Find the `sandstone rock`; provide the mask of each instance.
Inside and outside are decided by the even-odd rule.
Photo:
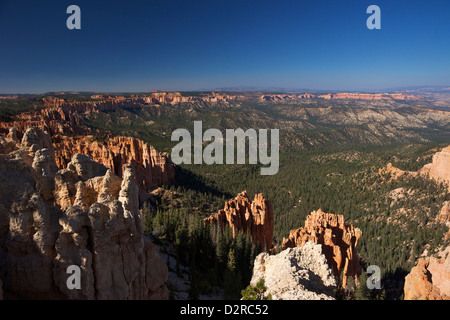
[[[102,176],[106,174],[107,168],[103,165],[92,160],[89,156],[82,154],[77,153],[73,157],[70,163],[68,163],[67,168],[78,175],[81,180],[85,181],[94,177],[98,176]]]
[[[428,175],[429,177],[438,181],[445,182],[448,186],[450,191],[450,146],[449,146],[445,148],[440,152],[437,152],[433,157],[432,163],[426,164],[423,168],[419,170],[419,174]]]
[[[19,140],[17,136],[17,130],[15,128],[11,128],[10,127],[9,132],[6,137],[6,138],[9,142],[13,142],[15,143],[19,142]]]
[[[388,163],[387,165],[379,170],[379,174],[382,175],[390,175],[391,178],[396,179],[402,176],[410,176],[412,177],[417,176],[417,173],[412,171],[405,171],[398,168],[392,165],[392,163]]]
[[[450,300],[450,247],[447,247],[444,251],[439,253],[441,258],[432,257],[420,258],[415,267],[412,268],[410,273],[405,277],[404,292],[404,300]]]
[[[87,114],[110,110],[115,110],[126,107],[131,103],[139,105],[141,98],[108,97],[97,101],[65,101],[59,98],[48,98],[41,101],[45,108],[25,112],[16,116],[20,120],[9,122],[0,122],[0,131],[7,136],[2,139],[10,143],[15,143],[22,139],[22,146],[30,148],[34,152],[43,148],[53,149],[52,141],[55,149],[56,162],[59,168],[67,168],[68,164],[76,153],[88,155],[95,161],[100,163],[113,170],[116,175],[122,177],[123,165],[131,163],[135,170],[140,191],[141,203],[146,200],[148,191],[157,187],[171,184],[174,178],[175,171],[174,166],[166,153],[159,153],[152,147],[138,139],[123,137],[108,138],[105,142],[94,141],[92,134],[100,134],[99,130],[90,129],[80,125],[81,121],[80,114]],[[177,97],[182,95],[167,94],[167,97]],[[44,130],[52,137],[53,141],[43,133]],[[79,136],[74,138],[70,138],[64,135]],[[220,94],[214,97],[223,97]],[[227,99],[224,95],[223,99]]]
[[[415,177],[419,175],[426,176],[439,182],[443,182],[447,184],[450,191],[450,146],[449,146],[434,154],[432,162],[425,165],[420,169],[417,172],[413,171],[405,171],[395,167],[390,163],[383,168],[379,169],[379,174],[390,174],[391,177],[395,179],[405,175],[411,177]]]
[[[231,229],[234,238],[238,232],[249,233],[252,237],[254,243],[264,249],[264,248],[268,249],[272,248],[273,235],[274,219],[273,212],[270,201],[266,200],[261,194],[256,194],[254,199],[251,203],[245,190],[242,193],[238,194],[236,198],[226,202],[224,208],[218,212],[218,213],[207,218],[204,221],[213,225],[217,225],[222,228],[227,224]]]
[[[46,149],[53,150],[53,146],[50,138],[49,135],[35,127],[29,127],[25,132],[22,139],[21,143],[24,148],[30,148],[32,147],[36,149],[34,151],[46,148]]]
[[[440,224],[445,224],[449,229],[445,235],[444,238],[444,240],[446,240],[450,239],[450,201],[446,201],[443,205],[440,212],[436,217],[437,222],[442,223]]]
[[[303,247],[293,248],[288,248],[276,255],[270,255],[267,253],[262,253],[257,256],[254,263],[253,274],[250,284],[254,287],[260,279],[264,279],[267,289],[266,294],[270,294],[274,300],[329,300],[334,299],[334,290],[336,287],[336,281],[327,263],[327,261],[322,251],[322,246],[311,242],[306,242]]]
[[[356,284],[361,270],[356,248],[358,241],[362,234],[361,230],[351,225],[349,226],[344,224],[344,217],[340,215],[325,213],[320,209],[309,214],[305,222],[305,227],[290,231],[289,239],[284,238],[282,244],[282,249],[304,246],[309,240],[322,245],[323,252],[327,259],[329,265],[338,280],[342,274],[342,286],[346,288],[348,276],[354,277]]]
[[[89,156],[93,160],[112,170],[118,177],[123,177],[124,166],[129,163],[134,169],[141,196],[141,203],[144,201],[145,193],[153,189],[162,185],[168,185],[172,183],[175,173],[175,168],[167,154],[158,152],[151,146],[138,139],[125,137],[116,137],[107,139],[102,142],[94,140],[92,136],[72,138],[58,136],[54,138],[54,143],[56,147],[56,161],[59,168],[68,168],[69,162],[75,154],[79,153]]]
[[[167,267],[148,238],[144,237],[138,199],[138,191],[133,167],[125,166],[123,179],[115,175],[112,171],[83,155],[74,155],[68,168],[55,172],[56,167],[48,135],[37,129],[28,129],[15,152],[0,154],[0,237],[0,278],[3,282],[3,296],[9,299],[168,299],[166,283],[168,275]],[[81,289],[71,289],[67,288],[68,266],[77,265],[81,271]],[[24,161],[23,156],[34,161]]]

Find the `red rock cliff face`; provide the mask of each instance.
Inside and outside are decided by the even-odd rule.
[[[141,197],[141,202],[143,193],[162,185],[168,185],[172,183],[175,175],[175,169],[173,164],[170,160],[168,154],[158,152],[151,146],[138,139],[127,137],[117,137],[109,138],[104,141],[95,141],[93,136],[87,136],[72,138],[61,136],[54,136],[53,141],[55,149],[55,156],[56,162],[59,168],[65,168],[75,154],[80,153],[90,156],[93,160],[102,164],[111,169],[119,177],[123,177],[123,168],[125,164],[130,163],[136,173],[137,182],[140,189]]]
[[[358,241],[362,234],[361,230],[351,225],[345,225],[343,215],[325,213],[320,209],[317,211],[313,211],[307,218],[305,222],[305,226],[295,230],[291,230],[289,238],[283,239],[282,248],[284,249],[304,246],[306,242],[311,241],[321,244],[329,265],[338,279],[343,275],[343,280],[342,284],[345,289],[348,277],[354,277],[356,283],[361,270],[356,248]]]
[[[226,202],[224,208],[220,210],[217,214],[211,216],[205,219],[205,222],[222,227],[227,225],[231,228],[234,238],[238,232],[250,233],[254,243],[262,248],[268,249],[272,248],[273,235],[274,219],[271,203],[264,198],[262,194],[256,194],[254,199],[251,203],[245,190],[242,193],[238,194],[236,198]]]
[[[447,249],[440,253],[441,258],[429,257],[419,259],[416,266],[412,268],[410,273],[405,277],[404,294],[404,300],[450,300],[450,247],[447,247]]]

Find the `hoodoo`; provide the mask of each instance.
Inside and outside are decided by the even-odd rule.
[[[324,255],[326,256],[328,263],[338,280],[342,276],[342,286],[346,288],[348,277],[354,277],[356,283],[361,271],[359,260],[356,248],[358,243],[358,239],[362,236],[361,230],[351,225],[345,225],[343,215],[326,213],[319,209],[308,215],[304,227],[290,231],[289,238],[283,239],[282,248],[284,249],[304,246],[309,240],[322,245]]]
[[[207,218],[204,221],[213,225],[217,225],[222,228],[227,225],[231,228],[234,238],[238,232],[249,233],[252,237],[254,243],[264,249],[264,248],[268,249],[272,248],[273,235],[274,219],[272,207],[270,202],[264,198],[262,194],[256,194],[254,199],[251,203],[246,191],[238,194],[236,198],[226,202],[224,208],[218,211],[218,213]]]

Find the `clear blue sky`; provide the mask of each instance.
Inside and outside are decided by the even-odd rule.
[[[434,85],[450,85],[450,0],[411,1],[401,0],[310,0],[306,1],[222,0],[193,1],[153,0],[120,1],[108,0],[48,0],[42,1],[0,0],[0,93],[32,93],[54,91],[116,91],[185,90],[237,86],[283,87],[340,90],[366,90],[405,86]],[[382,30],[368,30],[366,9],[371,3],[381,7]],[[66,8],[74,3],[81,8],[81,30],[68,30]]]

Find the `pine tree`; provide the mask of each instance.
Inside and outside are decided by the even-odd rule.
[[[265,292],[267,291],[267,287],[265,285],[265,281],[262,277],[257,283],[255,287],[254,287],[250,285],[246,287],[247,288],[241,291],[242,299],[243,300],[272,300],[272,298],[270,294],[266,295]]]

